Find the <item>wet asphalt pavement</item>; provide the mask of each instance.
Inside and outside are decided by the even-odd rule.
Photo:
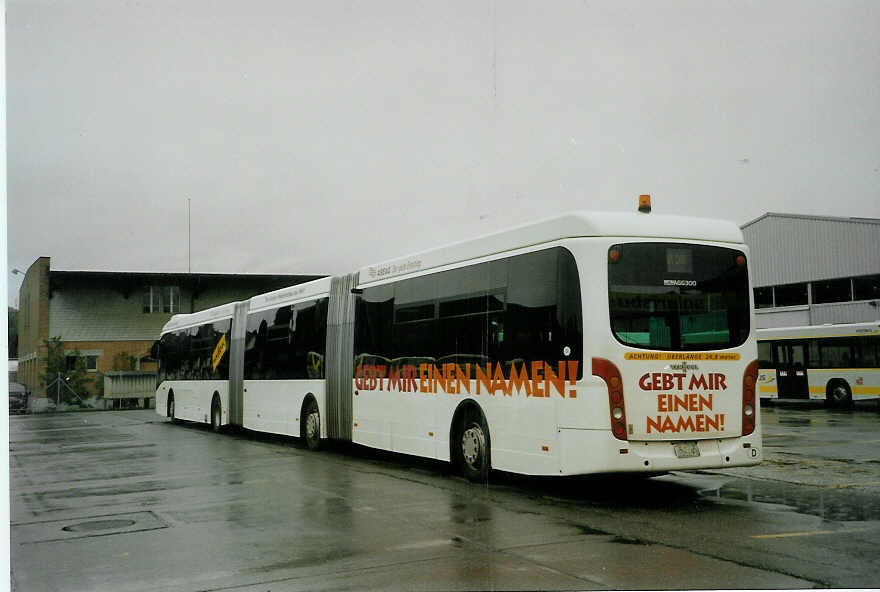
[[[248,591],[317,590],[630,589],[880,587],[880,413],[874,408],[847,410],[764,408],[765,461],[760,467],[700,473],[677,473],[652,479],[614,478],[532,478],[493,473],[488,484],[473,485],[451,474],[444,464],[341,445],[313,454],[295,440],[239,432],[216,434],[201,426],[172,423],[147,410],[11,417],[11,554],[15,591],[244,590]]]

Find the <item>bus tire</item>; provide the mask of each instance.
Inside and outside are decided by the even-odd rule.
[[[215,433],[219,433],[222,428],[222,406],[219,397],[215,393],[211,407],[211,428]]]
[[[487,482],[490,465],[490,438],[488,426],[484,416],[479,408],[474,407],[465,411],[459,423],[458,429],[454,432],[453,448],[458,466],[462,474],[469,480],[473,482]]]
[[[848,408],[853,406],[853,402],[851,390],[849,386],[845,380],[836,379],[829,382],[826,388],[826,404],[831,407],[836,408]]]
[[[308,397],[305,402],[301,414],[301,437],[305,442],[309,450],[316,451],[321,448],[321,443],[320,416],[318,406],[314,398]]]
[[[175,400],[173,391],[170,391],[168,396],[167,409],[167,415],[171,420],[172,423],[178,423],[175,413]]]

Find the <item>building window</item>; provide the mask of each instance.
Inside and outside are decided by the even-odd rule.
[[[880,299],[880,275],[873,275],[853,278],[854,300],[867,300]]]
[[[180,291],[178,286],[166,286],[162,288],[163,313],[176,313],[180,312]]]
[[[161,312],[161,293],[159,287],[150,286],[145,289],[143,297],[143,312],[146,313]]]
[[[143,298],[143,313],[176,313],[180,312],[180,291],[178,286],[150,286],[144,289]]]
[[[847,302],[851,301],[851,282],[849,278],[844,279],[828,280],[812,283],[813,294],[813,303],[820,304],[824,303]]]
[[[88,372],[97,372],[97,355],[86,355],[82,356],[66,355],[66,370],[75,370],[79,358],[85,358],[85,367]]]
[[[754,289],[755,308],[770,308],[774,306],[773,297],[773,286],[757,288]]]
[[[775,287],[775,305],[779,307],[803,305],[808,305],[807,288],[807,283],[798,283],[796,284],[781,285]]]

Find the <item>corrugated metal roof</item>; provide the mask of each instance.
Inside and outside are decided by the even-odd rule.
[[[742,225],[743,231],[748,227],[769,217],[774,217],[795,219],[812,220],[836,221],[851,222],[860,222],[880,224],[880,219],[863,217],[844,217],[822,216],[798,214],[790,214],[782,213],[768,212],[755,219]]]
[[[751,252],[752,276],[756,287],[876,274],[880,273],[880,220],[867,218],[843,218],[769,213],[743,226],[744,239]]]

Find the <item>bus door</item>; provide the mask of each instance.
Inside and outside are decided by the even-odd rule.
[[[807,346],[806,342],[777,341],[774,345],[774,354],[776,365],[778,398],[809,398],[809,390],[806,365]]]

